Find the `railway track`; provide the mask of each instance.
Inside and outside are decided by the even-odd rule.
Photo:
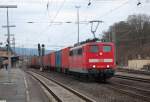
[[[138,88],[133,87],[126,85],[116,83],[118,84],[115,84],[113,82],[113,85],[109,85],[108,87],[114,90],[127,95],[130,96],[131,96],[138,99],[148,102],[150,101],[150,90],[145,90]]]
[[[139,87],[138,84],[138,82],[137,83],[137,85],[130,85],[130,83],[121,83],[118,81],[112,80],[112,83],[111,81],[109,85],[106,86],[114,90],[127,95],[130,96],[131,96],[138,99],[148,102],[150,101],[150,90],[146,88],[143,86],[144,87]],[[125,79],[134,80],[134,81],[136,80],[134,79],[126,78],[125,76]],[[141,81],[142,80],[137,80],[135,81]]]
[[[30,71],[27,72],[40,82],[47,91],[52,95],[56,102],[96,102],[96,101],[84,95],[69,87],[68,87],[61,83],[56,81],[56,80],[48,78],[47,79],[44,75]]]
[[[130,76],[119,75],[115,75],[116,78],[128,79],[129,80],[138,81],[148,83],[150,83],[150,79],[139,78]]]
[[[138,100],[141,100],[143,102],[149,102],[150,98],[150,90],[149,90],[145,87],[143,86],[145,85],[141,86],[137,86],[135,85],[137,84],[132,85],[129,83],[128,82],[128,81],[132,82],[132,79],[127,80],[127,82],[123,83],[121,83],[118,81],[122,79],[120,77],[119,80],[115,81],[116,80],[112,80],[112,82],[109,82],[111,83],[104,85],[107,87],[112,90],[114,90],[119,93],[121,93],[134,98]],[[87,97],[81,94],[80,96],[80,94],[78,91],[77,94],[79,94],[79,98],[81,96],[82,98],[81,97],[81,102],[83,101],[86,102],[97,102],[93,100],[88,98],[89,99],[86,99]],[[61,85],[59,86],[66,87],[67,89],[69,88],[64,85],[60,83],[53,79],[49,79],[51,78],[47,76],[43,74],[43,76],[42,73],[37,73],[39,74],[44,77],[48,77],[45,79],[52,80],[55,84],[55,82],[59,84]],[[65,101],[59,100],[58,102],[67,102]],[[71,99],[71,102],[78,102],[77,100],[73,101]],[[133,79],[134,80],[133,83],[135,80],[135,84],[136,82],[137,81],[138,84],[139,79],[138,81]],[[73,93],[71,88],[71,91],[74,95],[74,91]],[[53,94],[56,96],[58,95]],[[119,79],[117,78],[116,78],[114,79]],[[48,88],[47,90],[49,90]],[[76,90],[75,93],[76,94]],[[70,88],[69,89],[70,91]]]
[[[129,69],[121,68],[117,68],[117,71],[120,72],[125,72],[130,73],[137,74],[150,75],[150,71],[137,70]]]

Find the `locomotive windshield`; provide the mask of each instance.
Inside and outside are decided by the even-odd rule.
[[[111,50],[111,46],[107,45],[106,45],[104,46],[103,47],[103,52],[110,52]]]
[[[90,48],[90,52],[95,53],[96,53],[100,50],[99,49],[98,45],[91,45]]]

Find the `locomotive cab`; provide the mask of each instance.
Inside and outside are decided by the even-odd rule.
[[[114,45],[111,43],[90,43],[86,48],[86,57],[87,61],[85,62],[87,62],[86,66],[88,69],[89,73],[95,76],[96,77],[109,78],[113,76],[114,74],[114,69],[115,65],[114,58]]]
[[[95,42],[91,42],[77,46],[74,47],[70,49],[69,56],[69,69],[67,69],[71,72],[80,74],[85,75],[91,76],[100,79],[104,79],[104,80],[112,77],[113,75],[114,77],[114,69],[115,65],[114,60],[114,45],[113,43]]]

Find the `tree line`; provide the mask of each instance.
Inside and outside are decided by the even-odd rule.
[[[150,16],[143,14],[140,14],[136,15],[129,15],[126,21],[121,21],[110,26],[108,30],[103,32],[104,36],[103,34],[102,40],[110,42],[114,42],[116,46],[116,62],[120,65],[126,65],[128,64],[128,60],[137,59],[150,59]]]

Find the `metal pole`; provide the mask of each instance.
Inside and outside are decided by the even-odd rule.
[[[79,34],[80,30],[79,21],[79,10],[80,6],[76,6],[77,10],[77,23],[78,27],[77,25],[78,33],[78,34],[77,41],[79,45]]]
[[[17,6],[15,5],[0,5],[0,8],[6,8],[7,10],[7,24],[6,28],[7,26],[8,40],[8,82],[11,82],[11,78],[10,80],[11,76],[10,78],[11,66],[11,52],[10,39],[10,31],[9,27],[12,27],[10,26],[9,25],[9,17],[8,8],[17,8]]]
[[[78,45],[79,43],[79,8],[77,8],[77,14],[78,26]]]
[[[9,22],[9,18],[8,7],[7,9],[7,26],[8,40],[8,74],[10,75],[11,69],[11,53],[10,48],[11,50],[10,41],[10,35]],[[8,81],[9,80],[10,83],[11,81],[10,76],[9,77]]]
[[[15,54],[15,36],[13,34],[13,41],[12,39],[13,42],[14,52]]]
[[[116,49],[117,45],[116,40],[116,35],[114,29],[112,32],[112,39],[115,45],[114,54],[115,59],[114,57],[114,60],[116,65],[117,57],[117,47]]]

